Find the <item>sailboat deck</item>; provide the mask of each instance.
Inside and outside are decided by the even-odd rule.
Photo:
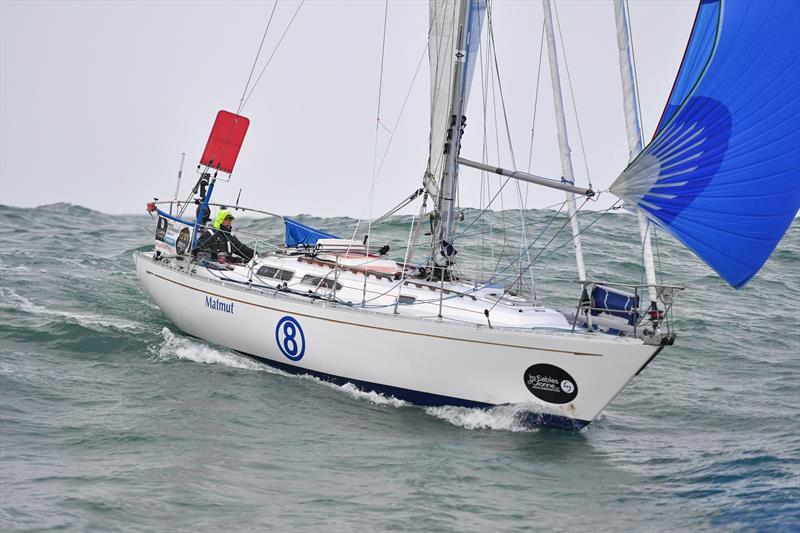
[[[219,265],[215,263],[190,261],[186,258],[172,258],[165,264],[174,270],[256,294],[301,301],[376,315],[392,315],[402,318],[439,321],[481,328],[550,332],[559,332],[570,335],[596,335],[574,330],[563,313],[520,299],[512,305],[503,302],[502,293],[498,301],[497,289],[481,288],[458,282],[433,283],[422,280],[396,279],[344,270],[335,270],[306,261],[304,256],[287,256],[272,254],[258,260],[252,265]],[[278,277],[270,278],[257,275],[265,268]],[[142,254],[152,261],[157,261],[152,254]],[[291,271],[291,278],[280,275]],[[490,309],[488,321],[485,312]]]

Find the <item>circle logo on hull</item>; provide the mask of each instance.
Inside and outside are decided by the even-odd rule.
[[[303,357],[305,349],[305,339],[303,331],[298,321],[294,318],[290,316],[284,316],[277,324],[275,332],[275,339],[282,354],[292,361],[299,361]]]
[[[578,391],[578,387],[576,382],[571,375],[562,369],[553,365],[547,364],[537,364],[529,367],[524,374],[524,381],[526,386],[531,393],[538,398],[548,403],[563,404],[571,402],[577,397]]]

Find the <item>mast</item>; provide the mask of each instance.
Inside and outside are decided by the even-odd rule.
[[[458,169],[457,160],[464,124],[463,120],[466,88],[465,77],[465,61],[467,50],[469,31],[468,25],[471,0],[462,0],[458,5],[458,18],[456,26],[457,38],[453,61],[453,86],[451,92],[448,135],[444,146],[445,162],[439,190],[438,207],[440,217],[439,226],[436,237],[439,243],[445,241],[452,243],[451,237],[455,226],[455,203],[457,192]]]
[[[546,36],[556,117],[563,178],[569,185],[574,185],[574,178],[566,127],[556,47],[553,29],[553,24],[550,4],[550,0],[543,0],[543,4]],[[580,281],[586,281],[586,275],[580,235],[580,228],[576,213],[576,204],[574,192],[566,192],[568,214],[570,218],[576,257],[577,270]]]
[[[629,152],[629,163],[633,161],[644,148],[639,111],[637,88],[634,79],[635,74],[632,58],[631,43],[628,25],[628,15],[627,2],[623,0],[614,0],[614,4],[620,69],[623,91],[623,97]],[[643,260],[650,301],[654,304],[657,298],[655,285],[656,281],[655,268],[649,226],[649,222],[641,210],[636,209],[643,250]]]

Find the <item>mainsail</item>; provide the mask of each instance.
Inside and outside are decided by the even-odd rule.
[[[486,7],[486,0],[429,0],[429,29],[428,50],[430,66],[430,111],[431,123],[426,183],[427,190],[434,198],[438,198],[438,185],[441,181],[445,166],[445,146],[448,140],[448,131],[451,125],[451,105],[455,86],[454,79],[456,61],[463,61],[464,66],[462,79],[458,81],[462,88],[462,109],[465,109],[475,65],[480,38],[482,21]],[[459,50],[458,43],[459,38],[458,23],[460,10],[467,2],[467,46],[465,50]]]
[[[800,40],[796,34],[800,24],[800,3],[786,1],[743,2],[724,0],[702,0],[680,69],[662,117],[652,141],[611,186],[611,192],[642,210],[649,218],[675,236],[733,286],[740,289],[758,272],[794,219],[800,205]]]

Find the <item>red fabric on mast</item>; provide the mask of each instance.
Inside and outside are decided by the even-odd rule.
[[[249,118],[226,111],[220,110],[217,115],[199,164],[231,174],[236,161],[249,125]]]

